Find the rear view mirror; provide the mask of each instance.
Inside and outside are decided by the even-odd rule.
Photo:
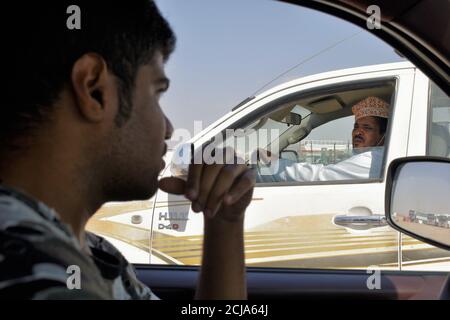
[[[282,150],[280,154],[280,158],[283,159],[295,162],[297,162],[299,161],[299,157],[297,152],[293,150]]]
[[[300,116],[299,114],[292,112],[291,112],[280,122],[290,125],[300,125],[302,120],[301,114]]]
[[[387,221],[393,228],[410,236],[438,247],[450,250],[450,159],[430,157],[411,157],[394,160],[390,165],[386,185],[386,204],[385,208]]]

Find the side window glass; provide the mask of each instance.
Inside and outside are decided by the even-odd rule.
[[[450,157],[450,98],[432,82],[430,86],[429,105],[429,123],[428,132],[427,155],[431,156]]]
[[[432,82],[430,82],[429,94],[427,142],[427,155],[441,157],[450,157],[450,98]],[[450,270],[450,256],[449,251],[438,248],[402,234],[402,269],[414,271],[446,271]],[[424,224],[432,224],[439,223],[439,221],[430,220],[426,217],[422,217],[417,218]]]
[[[321,164],[325,166],[338,163],[351,157],[353,153],[353,148],[351,138],[351,132],[354,122],[354,116],[348,116],[346,117],[334,120],[314,129],[311,133],[305,140],[289,146],[280,154],[282,159],[311,164]],[[297,154],[296,158],[284,156],[291,153]]]
[[[280,131],[278,141],[272,141],[270,147],[260,146],[260,156],[257,165],[257,182],[262,183],[295,182],[310,182],[325,181],[330,182],[346,180],[380,179],[382,173],[385,145],[388,135],[387,131],[390,112],[392,108],[389,103],[395,86],[393,82],[386,82],[383,87],[360,90],[347,90],[331,94],[305,98],[296,102],[295,108],[306,110],[308,115],[302,115],[301,124],[292,126]],[[265,117],[271,120],[280,122],[285,120],[275,118],[282,112],[278,111]],[[285,108],[285,115],[295,109]],[[258,131],[268,129],[263,126]]]

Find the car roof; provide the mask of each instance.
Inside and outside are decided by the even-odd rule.
[[[311,75],[298,78],[281,84],[263,92],[257,96],[251,97],[246,99],[236,107],[233,108],[232,111],[224,115],[208,126],[198,134],[191,139],[195,141],[202,137],[204,133],[209,131],[216,127],[231,117],[258,101],[277,92],[296,86],[303,84],[321,80],[330,79],[351,75],[355,75],[374,72],[381,72],[394,70],[411,69],[417,68],[413,64],[407,61],[402,62],[380,64],[335,70]]]
[[[407,61],[403,61],[405,62],[400,62],[381,64],[372,65],[350,68],[336,70],[319,73],[302,77],[283,83],[263,92],[255,97],[255,100],[258,100],[262,98],[282,90],[292,87],[321,80],[336,78],[344,76],[361,74],[375,72],[380,72],[394,70],[416,68],[413,64]]]

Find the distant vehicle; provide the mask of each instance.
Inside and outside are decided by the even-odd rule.
[[[416,220],[416,214],[414,210],[410,210],[409,213],[409,221],[411,222],[415,222]]]
[[[413,210],[410,210],[409,213],[408,218],[410,222],[414,222],[424,224],[446,228],[448,228],[449,222],[449,220],[448,215],[443,214],[439,214],[427,213],[417,212]]]
[[[450,226],[448,215],[444,215],[440,214],[442,215],[437,215],[437,216],[436,220],[437,226],[445,228],[449,228]]]

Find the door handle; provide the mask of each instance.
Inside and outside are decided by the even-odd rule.
[[[335,225],[357,230],[366,230],[379,227],[387,226],[386,216],[380,215],[360,216],[338,215],[333,217],[333,222]]]

